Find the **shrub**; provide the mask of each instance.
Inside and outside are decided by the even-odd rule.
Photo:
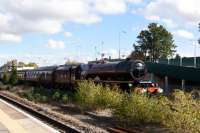
[[[122,102],[116,108],[113,113],[114,117],[123,122],[125,121],[126,122],[134,124],[150,123],[160,123],[162,120],[162,113],[163,108],[158,104],[158,100],[154,98],[149,98],[145,96],[137,94],[125,94],[125,95]]]
[[[108,108],[112,109],[116,107],[118,105],[119,105],[123,98],[123,95],[117,90],[118,89],[114,90],[108,87],[103,87],[102,85],[98,85],[99,87],[98,93],[96,95],[96,100],[95,100],[98,107],[102,109]]]
[[[9,76],[7,72],[4,72],[3,77],[2,79],[4,84],[7,84],[9,81]]]
[[[120,91],[115,90],[111,90],[109,87],[105,87],[100,84],[96,84],[90,81],[86,81],[78,83],[78,86],[79,88],[76,94],[75,95],[77,102],[84,107],[85,107],[89,109],[98,109],[113,108],[118,105],[120,101],[121,102],[122,98],[122,94],[118,92]]]
[[[176,90],[172,95],[170,98],[165,97],[161,97],[157,98],[153,97],[149,98],[141,95],[135,94],[126,94],[123,99],[121,103],[117,106],[113,112],[114,117],[118,119],[118,120],[122,122],[126,122],[128,124],[132,124],[153,123],[158,123],[167,127],[173,132],[190,133],[200,133],[200,101],[198,100],[194,100],[191,94]]]
[[[17,84],[18,80],[17,79],[17,72],[16,68],[13,68],[12,71],[9,81],[10,84],[13,85]]]
[[[185,93],[182,91],[176,90],[172,95],[172,100],[169,106],[170,106],[171,109],[169,115],[165,118],[163,120],[163,124],[165,125],[174,131],[186,133],[189,132],[200,133],[200,104],[198,100],[194,100],[191,95],[192,94],[186,93]]]
[[[62,97],[62,101],[63,103],[67,103],[68,101],[68,95],[66,94],[65,93]]]
[[[34,101],[37,102],[41,102],[41,95],[39,93],[35,93],[37,94],[34,94]]]
[[[75,98],[78,103],[84,107],[91,108],[92,108],[95,103],[94,100],[95,102],[95,97],[97,93],[98,90],[94,88],[97,88],[93,82],[87,81],[83,81],[85,82],[79,82],[78,85],[78,89],[76,95],[75,93]]]
[[[49,101],[48,100],[47,96],[42,96],[41,98],[41,102],[45,103]]]
[[[34,100],[34,94],[32,89],[30,90],[25,92],[21,94],[21,95],[31,101]]]
[[[61,95],[59,90],[57,90],[53,93],[52,98],[52,99],[58,101],[59,100]]]

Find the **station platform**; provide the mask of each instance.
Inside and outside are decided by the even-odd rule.
[[[1,99],[0,100],[0,133],[58,133],[58,131],[49,126],[37,119],[21,110],[6,102]]]

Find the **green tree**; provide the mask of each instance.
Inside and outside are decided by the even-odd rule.
[[[137,55],[143,56],[141,57],[145,60],[150,60],[154,62],[158,59],[161,58],[165,58],[173,56],[176,47],[174,43],[173,36],[172,34],[165,29],[162,25],[158,25],[157,23],[150,23],[147,30],[142,30],[138,36],[137,35],[137,39],[138,39],[136,44],[133,44],[134,50],[135,48],[134,54]]]
[[[37,64],[33,62],[28,62],[30,63],[26,64],[27,67],[31,67],[38,68],[38,65]]]
[[[9,81],[10,84],[13,85],[17,84],[18,81],[17,76],[17,71],[16,67],[13,67]]]
[[[81,63],[71,60],[68,60],[68,61],[64,63],[67,65],[77,65]]]
[[[18,66],[23,67],[27,65],[23,62],[18,62]]]

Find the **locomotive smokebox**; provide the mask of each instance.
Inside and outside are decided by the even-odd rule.
[[[133,79],[138,80],[140,80],[144,78],[146,71],[145,63],[139,60],[136,60],[132,62],[132,69],[130,69],[130,73]]]
[[[129,79],[133,80],[138,81],[144,78],[146,71],[145,63],[143,61],[139,60],[128,60],[120,62],[117,65],[115,70],[120,74],[120,73],[124,75],[120,75],[123,76],[125,78],[129,78],[126,80],[131,80]]]

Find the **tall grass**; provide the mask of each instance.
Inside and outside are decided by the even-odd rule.
[[[178,132],[189,133],[200,133],[200,101],[198,100],[193,99],[190,93],[184,93],[183,91],[179,91],[177,90],[172,94],[172,98],[168,105],[170,108],[170,110],[167,116],[169,117],[164,119],[163,120],[163,124],[165,125],[174,131]]]
[[[161,106],[156,98],[149,98],[145,96],[136,94],[126,94],[123,100],[116,108],[113,113],[116,118],[123,122],[131,123],[134,124],[153,123],[160,123],[162,120],[163,107]]]
[[[175,91],[169,98],[164,96],[160,97],[147,97],[143,95],[130,93],[132,94],[122,93],[117,90],[113,90],[107,87],[101,85],[97,85],[92,82],[84,81],[86,82],[80,82],[78,85],[79,88],[76,94],[76,101],[83,107],[91,109],[103,109],[108,108],[112,109],[113,117],[125,124],[131,125],[140,124],[138,125],[149,123],[155,123],[163,126],[169,128],[172,132],[181,133],[200,133],[200,101],[193,99],[190,93],[186,93],[182,91]]]
[[[149,98],[141,95],[135,94],[131,94],[126,96],[119,106],[115,109],[113,113],[116,118],[122,122],[125,122],[129,124],[136,124],[153,123],[157,123],[164,126],[169,128],[172,132],[183,133],[200,133],[200,103],[198,100],[194,100],[191,95],[191,94],[176,90],[172,95],[170,98],[165,97],[155,98]]]
[[[86,81],[78,83],[78,90],[75,96],[76,97],[76,101],[81,105],[86,108],[91,109],[102,109],[109,108],[111,109],[118,105],[122,100],[123,96],[118,90],[114,90],[106,86],[104,88],[104,86],[100,84],[96,84],[90,81]]]

